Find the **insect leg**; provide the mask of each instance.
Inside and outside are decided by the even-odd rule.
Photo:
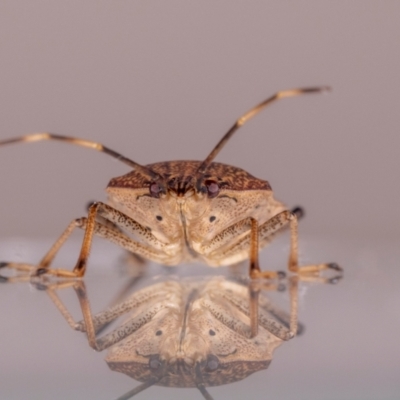
[[[148,307],[155,302],[160,302],[160,299],[164,300],[168,293],[165,289],[165,284],[155,285],[141,290],[133,296],[131,296],[124,301],[120,302],[93,316],[90,311],[90,316],[96,336],[105,325],[110,323],[122,315],[129,312],[134,309],[143,306]],[[72,316],[57,294],[57,290],[73,286],[77,290],[81,291],[83,301],[89,303],[86,292],[86,287],[83,281],[70,281],[60,282],[43,285],[46,292],[56,307],[72,329],[79,331],[86,332],[86,326],[85,321],[75,322]],[[90,310],[90,307],[86,306],[86,309]]]
[[[95,203],[89,208],[88,218],[81,218],[73,220],[41,261],[35,272],[35,276],[47,273],[60,277],[73,278],[84,276],[92,242],[93,236],[95,234],[108,240],[129,251],[156,262],[161,263],[168,262],[168,255],[162,251],[158,251],[165,245],[157,239],[145,228],[133,220],[109,206],[102,203]],[[76,227],[85,229],[85,233],[79,257],[76,265],[73,271],[69,271],[64,269],[50,269],[50,265],[57,253]],[[127,227],[139,236],[146,242],[151,246],[146,246],[126,236],[118,227]],[[100,217],[108,217],[107,220],[111,222],[107,226],[100,223],[96,220],[98,210]],[[23,264],[11,263],[4,265],[15,269],[21,269]],[[113,227],[112,223],[118,226]]]
[[[343,272],[342,268],[335,263],[325,263],[302,266],[299,266],[298,257],[298,225],[297,216],[292,213],[289,214],[290,228],[290,251],[288,267],[289,271],[293,272],[305,277],[317,274],[321,271],[329,269],[334,270],[338,272]],[[328,283],[336,283],[337,276],[333,281],[330,279],[323,280]]]
[[[249,301],[245,301],[243,296],[237,295],[234,290],[224,290],[215,294],[216,301],[219,297],[230,303],[239,311],[248,317],[250,321],[250,327],[245,331],[247,336],[252,337],[256,336],[258,327],[261,326],[282,340],[288,340],[295,336],[299,332],[297,319],[298,309],[298,301],[297,297],[298,285],[298,277],[294,276],[289,278],[290,311],[290,315],[288,315],[280,309],[269,302],[265,297],[261,296],[257,299],[256,305],[259,306],[256,315],[252,309],[254,307],[251,296]],[[252,281],[248,289],[251,291],[260,291],[261,287],[257,281]],[[244,286],[242,290],[248,290]],[[217,303],[221,303],[220,299]]]
[[[267,271],[261,271],[258,262],[258,249],[263,247],[272,240],[275,235],[280,232],[289,225],[291,242],[290,249],[290,254],[288,266],[289,271],[300,274],[306,277],[326,269],[332,269],[338,271],[343,271],[336,263],[325,263],[313,265],[301,266],[298,265],[298,224],[296,214],[289,211],[285,210],[271,218],[257,228],[257,221],[248,218],[229,227],[207,244],[203,245],[203,249],[207,250],[211,248],[213,251],[208,254],[209,258],[222,264],[226,264],[237,255],[245,251],[250,248],[249,256],[250,258],[250,276],[253,278],[267,278],[282,277],[282,273]],[[224,244],[229,242],[242,233],[249,230],[249,221],[250,223],[250,232],[234,242],[231,246],[227,247],[219,246],[220,243]],[[334,282],[326,278],[325,282]]]
[[[46,290],[51,299],[70,326],[74,329],[86,332],[90,346],[97,351],[101,351],[122,340],[150,321],[155,315],[167,306],[167,302],[164,302],[166,293],[159,289],[151,288],[151,290],[145,291],[140,296],[131,298],[120,304],[104,311],[93,317],[87,294],[86,287],[83,281],[76,281],[74,282],[66,282],[49,285]],[[73,286],[78,297],[84,319],[84,322],[76,323],[69,312],[56,294],[55,289],[69,286]],[[131,319],[109,333],[100,338],[96,338],[96,331],[105,323],[109,322],[130,311],[133,309],[145,305],[145,312],[139,313],[136,317]]]
[[[280,278],[284,276],[283,272],[267,271],[261,271],[259,265],[258,258],[259,244],[266,245],[266,237],[268,237],[268,241],[272,239],[273,235],[284,227],[289,223],[289,219],[290,211],[283,211],[270,219],[265,223],[258,227],[257,221],[252,218],[248,218],[237,223],[227,228],[208,243],[203,246],[203,249],[214,249],[208,256],[212,260],[218,262],[222,265],[226,265],[239,254],[244,252],[248,252],[250,259],[250,276],[253,278],[263,277],[264,278]],[[219,246],[219,244],[232,243],[234,243],[228,247]],[[244,236],[241,234],[247,232]],[[235,240],[238,236],[239,240]]]
[[[125,249],[156,262],[166,262],[168,257],[164,250],[166,245],[160,241],[147,229],[134,220],[115,209],[103,203],[99,202],[90,206],[87,219],[81,219],[85,229],[85,233],[79,257],[73,272],[79,277],[84,275],[87,261],[90,251],[93,235],[96,234],[107,239]],[[113,228],[107,227],[95,221],[98,215],[114,223],[119,227],[124,229],[139,236],[149,247],[137,242]]]
[[[78,225],[78,219],[71,222],[62,234],[53,245],[48,252],[41,261],[38,266],[34,266],[29,264],[24,263],[8,262],[4,262],[0,263],[0,267],[9,268],[17,271],[26,272],[24,273],[31,272],[38,275],[49,272],[49,266],[51,262],[61,247],[71,234]],[[53,275],[72,278],[75,278],[76,276],[73,272],[65,270],[50,270]]]
[[[214,252],[216,250],[222,248],[229,243],[235,242],[235,238],[241,237],[243,233],[247,233],[251,231],[252,218],[248,217],[228,227],[214,237],[211,241],[204,243],[201,247],[202,254],[207,255]],[[262,235],[259,245],[261,249],[274,238],[277,231],[282,232],[289,226],[286,220],[281,216],[277,218],[277,224],[274,224],[274,232],[268,229],[267,235]],[[299,219],[304,215],[304,211],[299,206],[290,211],[295,214]],[[288,214],[288,211],[284,212]]]

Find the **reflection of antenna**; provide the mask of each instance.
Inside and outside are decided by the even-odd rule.
[[[138,386],[132,390],[117,398],[119,399],[116,400],[127,400],[138,394],[143,391],[157,383],[162,378],[160,377],[152,377],[147,381]]]
[[[131,398],[150,387],[157,383],[157,382],[161,380],[162,377],[154,377],[138,386],[132,390],[117,398],[119,399],[116,400],[127,400]],[[196,383],[196,385],[199,390],[203,396],[205,400],[213,400],[213,399],[206,389],[203,383]]]
[[[206,389],[204,385],[202,383],[198,383],[200,384],[197,384],[197,387],[203,396],[206,400],[213,400],[213,399]]]
[[[203,383],[203,378],[201,370],[201,364],[199,363],[198,362],[195,368],[195,375],[196,385],[199,390],[203,396],[205,400],[213,400],[213,399],[206,389]]]

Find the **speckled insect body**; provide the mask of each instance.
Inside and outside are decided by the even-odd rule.
[[[258,251],[271,241],[275,234],[286,227],[290,228],[291,243],[288,270],[295,273],[314,274],[326,268],[341,270],[336,264],[321,264],[298,267],[297,218],[301,211],[291,212],[280,202],[275,200],[269,182],[256,178],[240,168],[212,161],[229,139],[243,124],[271,103],[282,98],[325,91],[327,87],[281,90],[240,117],[218,143],[204,161],[172,161],[141,165],[98,143],[76,138],[47,133],[38,133],[1,141],[0,146],[15,143],[48,140],[60,141],[93,149],[108,154],[131,167],[132,171],[123,176],[112,179],[107,188],[109,203],[95,202],[90,206],[87,217],[74,219],[37,266],[11,262],[1,263],[0,267],[8,267],[21,271],[31,271],[34,276],[45,274],[61,277],[75,278],[84,276],[93,236],[100,236],[144,259],[171,266],[193,261],[199,261],[211,266],[230,265],[250,258],[249,274],[253,278],[275,278],[285,274],[271,271],[261,271],[258,261]],[[77,264],[73,270],[50,268],[51,263],[62,245],[76,227],[83,229],[85,233]]]
[[[195,278],[173,279],[152,284],[121,298],[113,305],[95,315],[91,311],[84,281],[74,281],[44,284],[43,288],[71,327],[78,331],[86,332],[89,344],[96,351],[107,350],[106,361],[111,370],[123,373],[143,383],[119,399],[128,399],[153,385],[171,387],[198,388],[207,400],[213,399],[205,388],[239,381],[258,371],[268,368],[273,358],[275,349],[302,331],[302,326],[298,324],[297,315],[298,279],[294,276],[289,279],[290,313],[284,311],[266,296],[259,292],[260,288],[251,281],[247,283],[231,281],[222,276],[207,278]],[[56,292],[65,287],[73,286],[78,296],[84,319],[76,323]],[[257,309],[253,309],[249,300],[249,292],[259,293]],[[107,329],[120,318],[124,318],[114,329]]]

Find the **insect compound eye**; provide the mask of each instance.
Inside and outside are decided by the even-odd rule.
[[[219,366],[219,358],[212,354],[207,355],[206,370],[211,372],[217,370]]]
[[[215,197],[219,194],[220,188],[217,182],[211,180],[207,180],[205,183],[207,190],[208,195],[210,198],[214,198]]]
[[[158,354],[150,357],[149,362],[149,368],[154,371],[161,369],[162,363],[159,358],[159,356]]]
[[[151,196],[155,198],[159,198],[160,196],[161,189],[159,184],[155,182],[154,182],[150,184],[150,188],[149,186]]]

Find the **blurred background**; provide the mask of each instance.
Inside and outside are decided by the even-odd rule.
[[[336,286],[302,289],[301,317],[307,328],[305,336],[279,350],[280,358],[267,371],[231,388],[214,388],[216,399],[249,397],[249,390],[269,393],[271,398],[338,399],[400,399],[400,350],[397,337],[400,326],[399,258],[400,215],[397,211],[400,194],[399,173],[400,3],[396,1],[245,1],[86,1],[4,0],[0,2],[0,140],[28,133],[46,131],[97,141],[142,164],[179,159],[202,160],[241,114],[279,90],[328,84],[334,89],[330,94],[306,96],[280,101],[242,127],[218,156],[217,161],[232,164],[270,182],[277,198],[291,206],[302,205],[307,213],[299,228],[303,262],[337,261],[345,268],[346,278]],[[105,200],[105,188],[111,178],[128,172],[130,168],[103,154],[61,143],[46,142],[0,147],[0,260],[37,261],[72,219],[84,215],[88,201]],[[25,285],[4,285],[0,289],[2,350],[0,356],[3,398],[69,398],[114,398],[135,386],[127,377],[109,373],[100,354],[94,355],[80,335],[70,330],[45,297]],[[106,268],[119,251],[105,244],[93,250],[92,264],[104,264],[108,279],[116,272]],[[263,265],[282,270],[289,244],[281,240],[269,256],[263,255]],[[176,398],[176,392],[153,388],[141,398]],[[72,265],[78,252],[80,234],[67,247],[66,262]],[[95,297],[103,300],[104,293],[119,286],[112,280],[99,284]],[[58,323],[46,324],[52,316]],[[76,334],[78,346],[71,346]],[[89,269],[93,279],[96,268]]]

